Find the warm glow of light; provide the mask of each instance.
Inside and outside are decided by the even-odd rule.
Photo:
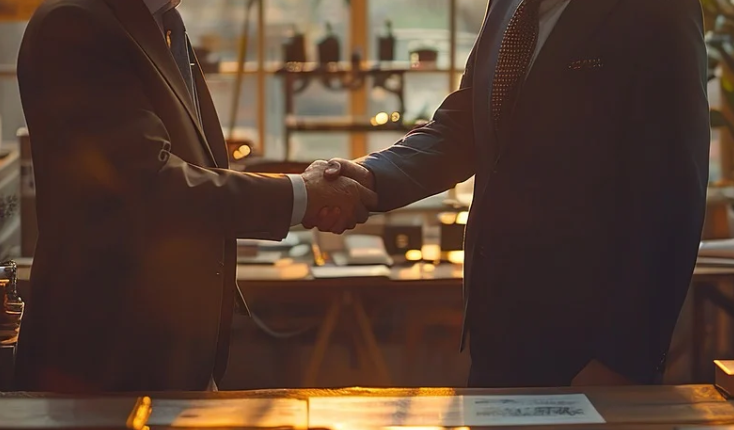
[[[720,369],[726,373],[728,375],[734,375],[734,360],[714,360],[715,365]]]
[[[235,160],[239,160],[243,158],[245,158],[245,154],[244,156],[239,150],[235,150],[233,153],[233,157]]]
[[[469,212],[468,211],[465,211],[461,212],[457,215],[456,224],[465,225],[467,224]]]
[[[463,264],[464,260],[464,253],[463,249],[458,251],[449,251],[447,257],[449,261],[450,262],[454,264]]]
[[[376,126],[379,125],[374,117],[370,119],[370,122],[372,126]]]
[[[445,427],[431,426],[387,426],[383,428],[386,430],[445,430]]]
[[[440,223],[446,225],[450,225],[456,223],[457,215],[456,213],[452,212],[443,212],[445,213],[440,213],[438,216]]]
[[[419,65],[420,63],[420,57],[418,53],[411,53],[410,56],[410,60],[411,66],[415,67]]]
[[[435,265],[428,263],[430,264],[425,264],[423,267],[423,271],[426,272],[434,272],[436,268]]]
[[[238,149],[238,150],[243,156],[243,158],[249,156],[251,153],[251,149],[249,146],[245,145],[241,145]]]
[[[375,117],[375,121],[376,121],[378,125],[383,125],[387,123],[389,119],[389,118],[388,114],[384,112],[379,112]]]
[[[312,250],[314,258],[314,262],[316,266],[321,266],[325,265],[326,261],[326,260],[322,253],[320,249],[316,244],[312,244]]]
[[[401,116],[399,112],[394,112],[391,114],[391,118],[392,122],[397,122],[400,120]]]
[[[138,398],[134,410],[128,418],[127,423],[126,422],[128,428],[139,430],[146,430],[149,428],[145,425],[149,418],[151,413],[151,409],[152,401],[150,397],[146,396]]]
[[[275,268],[276,267],[288,267],[293,264],[294,264],[294,260],[291,258],[283,258],[278,260],[274,263]]]
[[[440,260],[441,252],[440,245],[424,245],[422,248],[423,259],[427,261],[436,261]]]
[[[470,427],[449,427],[427,426],[385,426],[379,428],[382,430],[470,430]],[[338,430],[343,430],[341,429],[335,429]]]
[[[422,252],[419,250],[408,250],[405,255],[407,261],[418,261],[422,260],[423,256]]]

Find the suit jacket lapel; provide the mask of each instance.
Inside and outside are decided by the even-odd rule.
[[[185,83],[169,50],[158,26],[152,17],[142,1],[122,0],[104,0],[109,4],[124,27],[159,71],[184,106],[199,135],[200,142],[216,167],[217,162],[207,142],[205,133],[199,123],[199,119]]]
[[[202,121],[203,128],[208,140],[210,148],[218,166],[223,167],[227,167],[229,163],[229,159],[225,140],[213,100],[206,84],[205,78],[198,61],[194,55],[193,60],[196,66],[192,68],[197,93],[199,101],[199,109]]]

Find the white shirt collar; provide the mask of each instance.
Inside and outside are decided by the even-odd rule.
[[[154,14],[177,7],[180,4],[181,0],[142,0],[146,5],[151,13]]]

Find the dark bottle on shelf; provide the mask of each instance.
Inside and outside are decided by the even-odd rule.
[[[284,51],[285,63],[302,63],[306,62],[305,41],[305,37],[303,33],[298,32],[294,26],[293,30],[293,34],[289,40],[283,45]]]
[[[394,61],[395,39],[392,30],[392,24],[390,20],[385,21],[386,31],[385,35],[378,37],[378,61],[383,62],[390,62]]]
[[[319,63],[321,66],[325,66],[331,63],[338,63],[340,60],[340,44],[339,40],[334,33],[331,24],[327,22],[326,27],[327,35],[318,45]]]

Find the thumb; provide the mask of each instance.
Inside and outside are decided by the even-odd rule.
[[[334,180],[339,178],[342,174],[343,166],[339,161],[334,160],[330,160],[327,165],[324,171],[324,178],[328,180]]]
[[[362,203],[368,210],[372,210],[377,207],[378,203],[378,197],[377,193],[361,185],[358,185],[358,189],[360,194],[360,199]]]
[[[370,177],[370,171],[362,165],[353,161],[338,158],[334,158],[329,161],[329,166],[334,165],[335,169],[338,170],[338,174],[352,179],[371,190],[372,186],[369,179]]]

